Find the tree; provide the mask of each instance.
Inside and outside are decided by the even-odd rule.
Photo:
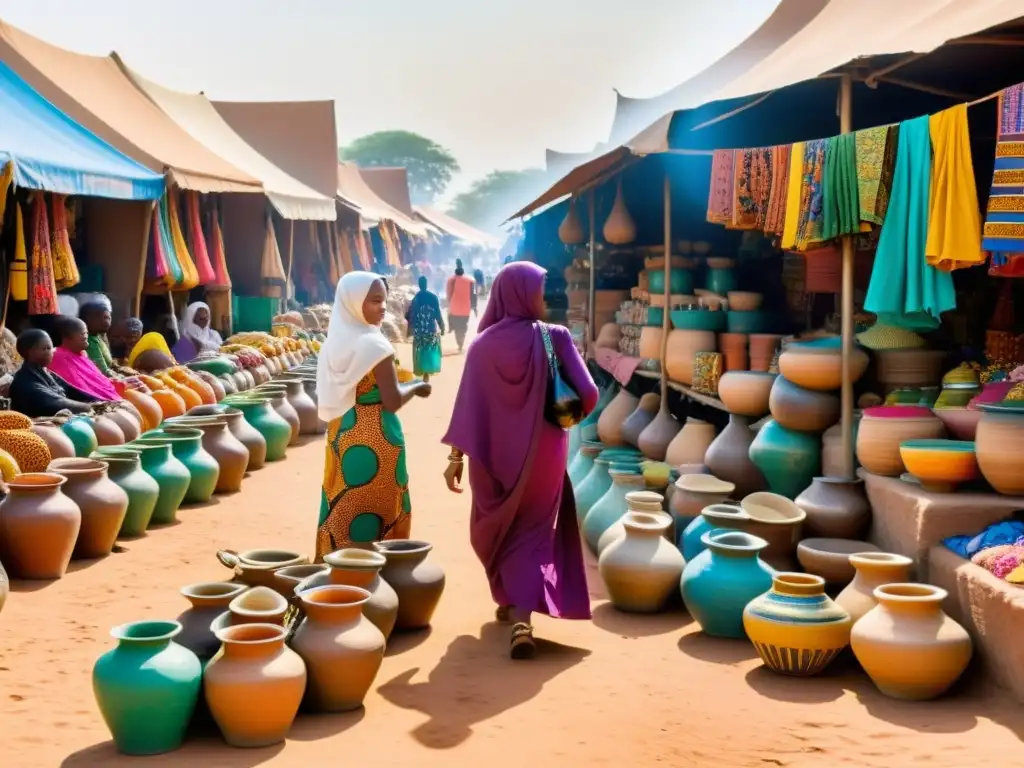
[[[495,170],[484,177],[473,182],[469,190],[458,195],[453,200],[449,212],[454,217],[483,230],[494,230],[510,215],[515,212],[516,205],[529,202],[528,197],[532,197],[546,177],[545,171],[539,169],[516,170]]]
[[[342,160],[354,162],[360,167],[403,167],[407,169],[412,203],[430,204],[447,188],[453,175],[461,169],[458,162],[448,150],[431,140],[412,132],[397,130],[376,132],[359,138],[347,146],[339,149],[339,156]]]

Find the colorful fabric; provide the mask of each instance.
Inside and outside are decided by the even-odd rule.
[[[181,220],[178,194],[170,189],[164,198],[168,201],[167,210],[174,253],[182,273],[182,277],[179,283],[175,286],[175,290],[182,291],[189,291],[196,287],[200,282],[199,274],[190,254],[181,226]]]
[[[771,235],[782,235],[785,225],[789,188],[789,177],[792,145],[782,145],[773,148],[772,161],[771,186],[764,229],[765,233]]]
[[[794,250],[805,251],[809,246],[822,240],[822,214],[823,196],[822,181],[826,143],[826,139],[805,142],[803,158],[800,175],[800,197],[796,233],[793,246]]]
[[[75,353],[62,346],[55,349],[49,368],[69,384],[79,390],[102,400],[112,401],[121,399],[110,380],[105,376],[91,359],[86,352]]]
[[[207,250],[214,272],[214,279],[206,288],[230,289],[232,285],[226,262],[226,255],[222,231],[216,209],[212,213],[208,234]]]
[[[374,373],[371,369],[359,382],[355,394],[355,404],[342,415],[328,423],[324,476],[316,545],[316,560],[321,562],[324,555],[348,546],[387,539],[404,539],[410,536],[412,510],[403,430],[398,415],[383,408]]]
[[[205,285],[215,282],[216,276],[210,257],[203,231],[200,210],[199,192],[187,191],[185,195],[185,204],[188,227],[188,247],[193,258],[197,281],[197,285]]]
[[[990,274],[1008,277],[1024,277],[1024,82],[1005,89],[999,97],[997,139],[993,177],[983,232],[982,248],[991,253]]]
[[[731,228],[742,230],[763,230],[767,216],[767,209],[772,186],[773,148],[763,148],[736,150],[733,212]]]
[[[65,206],[66,195],[53,194],[51,198],[52,208],[52,229],[51,252],[53,260],[54,278],[56,286],[59,290],[67,289],[76,285],[82,280],[71,248],[68,226],[67,210]]]
[[[849,133],[827,139],[822,179],[822,240],[832,240],[844,235],[857,234],[860,230],[860,202],[859,197],[856,158],[856,134]]]
[[[880,322],[915,331],[932,330],[938,327],[941,313],[954,309],[956,305],[952,277],[949,273],[938,270],[926,262],[925,250],[928,227],[929,185],[931,174],[931,145],[929,118],[926,116],[901,123],[889,206],[881,232],[864,309],[877,315]]]
[[[781,244],[782,250],[789,250],[794,248],[797,235],[800,212],[800,205],[802,185],[802,174],[805,151],[805,142],[797,142],[792,145],[790,152],[789,166],[786,183],[786,200],[783,230]]]
[[[33,315],[50,315],[58,313],[58,303],[52,259],[50,233],[45,196],[40,192],[36,192],[33,197],[32,212],[32,244],[28,275],[28,314]]]
[[[712,223],[727,225],[731,224],[733,212],[733,193],[735,177],[734,162],[735,164],[735,150],[714,150],[712,161],[709,195],[706,220]]]
[[[103,336],[96,334],[90,334],[88,338],[88,343],[86,353],[99,370],[106,376],[111,374],[114,363],[107,341]]]
[[[862,130],[855,133],[855,145],[857,184],[859,203],[859,216],[862,222],[878,225],[883,223],[888,205],[897,145],[898,125],[889,125]]]
[[[14,257],[10,267],[10,298],[19,301],[28,301],[28,265],[24,218],[20,202],[16,202],[15,215],[15,224],[16,228]]]
[[[268,213],[266,217],[266,227],[263,250],[261,260],[261,270],[262,292],[265,297],[281,297],[283,286],[287,283],[287,279],[271,215]]]
[[[127,367],[134,368],[137,361],[140,356],[147,351],[155,350],[161,352],[173,360],[173,355],[163,335],[157,332],[151,332],[143,335],[130,352],[126,361]]]

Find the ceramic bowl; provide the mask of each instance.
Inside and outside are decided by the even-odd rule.
[[[751,418],[760,418],[769,413],[769,396],[777,375],[772,373],[748,371],[727,371],[719,381],[718,394],[720,399],[730,413]]]
[[[936,408],[932,410],[945,426],[949,434],[954,438],[961,440],[974,441],[982,414],[981,410],[963,407],[959,408]]]
[[[790,525],[803,522],[807,514],[791,500],[779,494],[768,492],[756,492],[745,497],[742,501],[740,506],[751,518],[763,523]]]
[[[693,330],[716,331],[724,330],[726,322],[726,313],[704,310],[672,310],[671,318],[674,328],[678,330]]]
[[[976,456],[974,442],[938,439],[917,439],[900,442],[900,454],[908,473],[917,479],[925,490],[935,492],[952,492],[957,485],[979,479],[981,475]]]
[[[856,571],[850,561],[850,555],[866,552],[880,552],[877,546],[865,541],[831,538],[809,538],[800,542],[797,548],[797,558],[804,570],[810,573],[821,577],[831,585],[844,586],[854,579]]]
[[[723,308],[727,301],[725,297],[712,293],[699,296],[698,300],[699,306],[712,310],[719,310]]]
[[[730,310],[728,313],[727,327],[729,333],[757,334],[762,332],[768,327],[770,316],[767,312],[761,311],[742,311]]]
[[[727,295],[729,306],[732,310],[739,311],[754,311],[761,308],[763,301],[763,295],[755,292],[737,291],[731,291]]]
[[[681,474],[675,484],[677,488],[688,492],[699,493],[730,494],[735,490],[735,484],[722,480],[712,475],[704,473],[696,474]]]

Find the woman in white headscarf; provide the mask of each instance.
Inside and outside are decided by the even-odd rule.
[[[180,328],[181,337],[190,341],[194,346],[197,353],[218,351],[223,342],[222,337],[211,325],[211,314],[209,306],[204,302],[193,302],[186,308]]]
[[[320,418],[328,424],[324,477],[316,549],[318,562],[326,554],[348,546],[386,539],[408,538],[412,522],[403,430],[396,412],[414,396],[427,397],[431,386],[420,380],[399,384],[393,348],[380,329],[386,310],[386,289],[379,276],[366,272],[350,272],[338,282],[328,333],[318,358],[317,389]]]

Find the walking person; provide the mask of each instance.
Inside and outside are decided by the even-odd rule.
[[[470,315],[477,313],[477,297],[475,283],[473,279],[465,275],[461,259],[457,259],[455,272],[447,281],[446,292],[449,320],[449,326],[455,335],[460,354],[464,349],[465,341],[468,330]]]
[[[428,281],[424,275],[418,278],[419,291],[413,299],[406,314],[408,330],[413,340],[413,373],[428,382],[429,376],[440,373],[442,360],[441,338],[446,331],[438,297],[428,289]]]

